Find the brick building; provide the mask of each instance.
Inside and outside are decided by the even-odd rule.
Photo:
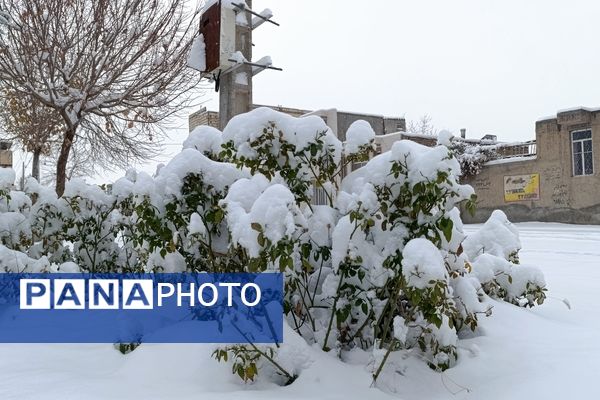
[[[12,143],[7,141],[4,141],[0,140],[0,167],[3,168],[12,168],[13,159],[13,155],[11,149]]]
[[[469,222],[480,222],[485,220],[494,209],[503,209],[512,221],[547,221],[571,223],[600,224],[600,163],[600,109],[577,108],[558,112],[556,116],[542,119],[536,122],[536,140],[521,144],[516,150],[526,154],[488,162],[480,174],[467,180],[475,189],[478,196],[478,209],[474,218],[465,214],[464,219]],[[528,154],[522,150],[530,149]]]
[[[405,118],[399,117],[387,117],[378,115],[340,111],[335,109],[321,110],[314,111],[280,106],[268,106],[255,104],[252,108],[267,107],[275,110],[295,117],[299,117],[309,115],[319,115],[338,137],[340,140],[344,141],[346,132],[349,126],[357,120],[364,120],[370,123],[377,135],[382,135],[405,130],[406,126]],[[188,119],[190,132],[196,127],[202,125],[208,125],[213,127],[219,129],[219,112],[209,111],[204,107],[198,111],[189,115]]]

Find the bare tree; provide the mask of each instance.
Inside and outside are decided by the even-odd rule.
[[[40,156],[49,155],[52,146],[56,144],[64,128],[62,117],[55,109],[47,107],[31,96],[22,94],[9,89],[0,91],[0,120],[4,138],[20,143],[24,150],[33,153],[32,170],[31,175],[39,181],[40,177]]]
[[[10,25],[10,16],[4,11],[0,8],[0,38],[4,35],[6,27]]]
[[[410,121],[407,128],[407,133],[426,135],[437,135],[438,131],[432,124],[432,117],[427,114],[422,115],[418,121]]]
[[[152,139],[162,135],[161,123],[189,104],[191,91],[199,82],[200,76],[186,65],[188,54],[197,31],[198,8],[192,8],[186,0],[0,0],[0,8],[12,17],[11,24],[0,43],[0,79],[3,85],[20,94],[31,97],[59,113],[64,124],[56,169],[56,192],[63,194],[69,155],[76,139],[95,152],[103,152],[114,164],[148,158],[155,154],[157,141]]]
[[[66,169],[66,179],[70,180],[74,178],[80,178],[93,176],[97,174],[100,170],[104,171],[108,168],[104,167],[111,164],[103,157],[104,153],[98,153],[83,143],[76,140],[72,147]],[[45,185],[51,185],[56,184],[56,173],[57,157],[50,156],[44,159],[42,165],[44,172],[41,183]],[[60,144],[54,146],[51,150],[52,155],[58,154],[60,150]]]

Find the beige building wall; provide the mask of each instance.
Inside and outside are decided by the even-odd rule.
[[[493,161],[487,164],[479,175],[466,180],[475,190],[478,197],[478,210],[474,218],[463,212],[465,222],[481,222],[487,219],[494,209],[502,209],[512,221],[547,221],[571,223],[591,223],[600,224],[600,110],[579,109],[569,111],[559,112],[556,117],[541,120],[536,123],[536,135],[537,153],[536,157],[519,157]],[[573,149],[571,132],[591,128],[594,168],[593,175],[575,176],[573,168]],[[508,176],[539,174],[539,200],[505,201],[505,186]]]
[[[12,168],[12,152],[10,151],[0,150],[0,167],[5,168]]]
[[[0,167],[3,168],[12,168],[13,158],[13,154],[11,150],[10,151],[11,145],[11,143],[6,141],[0,141]]]
[[[202,107],[199,111],[193,113],[188,116],[188,121],[189,133],[195,128],[202,125],[206,125],[219,129],[219,116],[218,112],[211,111],[207,111],[206,107]]]

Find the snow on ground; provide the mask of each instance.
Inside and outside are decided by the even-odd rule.
[[[440,376],[429,373],[426,366],[413,362],[408,363],[404,377],[395,382],[396,393],[403,399],[512,399],[594,399],[600,397],[600,387],[597,382],[600,372],[600,346],[598,342],[600,327],[600,312],[597,307],[598,288],[600,283],[600,227],[541,223],[517,223],[523,247],[520,253],[522,263],[540,266],[545,275],[550,297],[544,305],[530,309],[521,309],[506,303],[493,302],[493,318],[482,319],[483,336],[460,341],[460,356],[458,365]],[[478,226],[466,226],[467,233],[473,232]],[[571,306],[571,310],[561,301],[566,298]],[[471,392],[461,391],[460,385],[468,388]]]
[[[522,309],[506,303],[492,302],[494,318],[482,318],[482,335],[459,341],[460,358],[458,365],[442,374],[432,372],[423,362],[413,358],[393,360],[381,380],[381,387],[389,393],[370,388],[370,373],[362,366],[352,363],[353,358],[359,363],[360,354],[350,356],[346,365],[316,350],[311,350],[312,365],[289,388],[263,384],[243,385],[231,374],[229,365],[218,363],[210,358],[211,345],[144,345],[125,357],[108,345],[0,345],[0,399],[212,399],[366,399],[370,400],[399,398],[408,400],[427,399],[593,399],[599,397],[600,355],[600,312],[597,308],[600,278],[600,227],[539,223],[518,223],[523,249],[520,254],[522,263],[540,266],[545,274],[550,297],[543,306],[530,309]],[[565,297],[571,303],[571,311],[562,301]],[[477,226],[466,226],[467,231],[472,232]]]

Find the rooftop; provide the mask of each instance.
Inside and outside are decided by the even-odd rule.
[[[583,112],[594,113],[600,112],[600,107],[590,107],[579,106],[575,107],[569,108],[559,110],[555,115],[543,117],[538,118],[536,122],[540,122],[554,120],[558,118],[560,114],[561,115],[579,112]]]

